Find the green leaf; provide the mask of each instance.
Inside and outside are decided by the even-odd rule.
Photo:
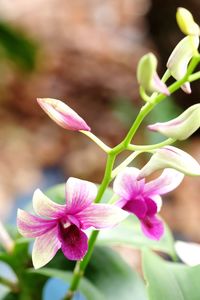
[[[143,234],[141,230],[140,223],[135,216],[131,215],[124,221],[116,227],[110,230],[102,230],[99,235],[98,240],[98,244],[109,244],[114,245],[119,244],[123,244],[137,248],[141,248],[146,247],[166,253],[173,257],[176,257],[174,246],[174,242],[173,237],[167,225],[165,225],[165,233],[161,240],[157,241],[149,239]]]
[[[131,296],[134,295],[134,300],[147,300],[144,284],[142,280],[137,273],[133,271],[121,257],[114,251],[109,248],[101,247],[96,247],[90,262],[86,271],[86,276],[98,289],[104,293],[106,300],[114,300],[118,299],[129,300],[133,297]]]
[[[38,47],[34,41],[30,38],[23,32],[15,28],[4,22],[0,21],[0,41],[1,55],[3,54],[15,63],[21,68],[27,71],[30,71],[34,69],[36,62],[36,56]]]
[[[106,300],[101,292],[90,282],[86,278],[82,278],[80,284],[79,289],[87,298],[87,300]],[[34,270],[32,269],[28,272],[33,273],[43,275],[49,278],[50,277],[58,278],[63,280],[69,283],[71,281],[73,273],[68,271],[61,271],[56,269],[44,268],[40,270]]]
[[[167,262],[162,259],[157,255],[147,250],[143,251],[143,269],[145,278],[147,282],[147,289],[150,300],[200,300],[200,286],[199,282],[200,274],[200,266],[193,267],[189,267],[185,265],[179,263],[175,263]]]
[[[3,261],[12,267],[12,268],[18,276],[22,276],[21,275],[26,267],[26,266],[30,265],[31,261],[31,260],[28,249],[30,240],[28,240],[24,238],[18,238],[20,239],[16,240],[15,246],[13,251],[12,254],[11,254],[4,252],[0,252],[0,261]]]

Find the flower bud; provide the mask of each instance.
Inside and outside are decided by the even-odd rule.
[[[199,45],[199,37],[197,36],[187,36],[179,42],[171,54],[169,58],[167,63],[167,67],[170,71],[172,76],[177,80],[178,80],[182,79],[185,75],[187,71],[188,64],[194,55],[196,55],[197,50]],[[182,86],[183,91],[187,93],[191,93],[190,83],[186,81]]]
[[[50,118],[63,128],[68,129],[74,131],[78,131],[82,130],[85,131],[89,131],[91,130],[89,126],[86,123],[78,114],[62,101],[50,98],[38,98],[37,100],[42,109],[48,114]]]
[[[168,137],[178,140],[184,140],[186,139],[194,133],[200,126],[200,104],[197,104],[190,107],[179,116],[178,117],[167,122],[162,123],[158,123],[151,125],[148,126],[149,130],[156,131]]]
[[[176,18],[176,19],[180,29],[184,34],[189,35],[199,35],[200,33],[200,29],[197,23],[195,23],[195,22],[192,15],[187,9],[180,7],[177,9]]]
[[[185,174],[186,175],[196,176],[200,176],[200,166],[198,162],[191,156],[185,152],[175,147],[171,146],[167,146],[157,150],[155,154],[153,154],[153,155],[149,161],[141,170],[138,177],[140,179],[149,175],[155,171],[158,170],[166,168],[172,168]]]
[[[145,55],[140,59],[137,69],[137,78],[138,82],[144,89],[147,93],[159,92],[164,94],[169,95],[169,92],[166,85],[161,81],[156,71],[157,65],[157,59],[153,53],[149,53]]]

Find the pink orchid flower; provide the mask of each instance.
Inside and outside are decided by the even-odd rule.
[[[49,117],[59,125],[65,129],[71,130],[74,131],[81,131],[79,130],[87,131],[91,131],[90,127],[87,124],[76,112],[63,102],[59,100],[50,98],[38,98],[37,101],[43,110],[47,113]]]
[[[66,205],[61,205],[53,202],[38,189],[35,192],[33,196],[33,207],[35,212],[38,216],[33,215],[23,210],[18,209],[17,224],[19,232],[25,237],[32,238],[36,238],[33,246],[33,250],[32,254],[33,264],[36,269],[41,267],[48,263],[55,255],[60,248],[66,257],[70,260],[79,260],[83,258],[87,251],[88,247],[88,239],[84,231],[90,227],[97,229],[110,228],[122,221],[128,214],[118,207],[106,204],[93,204],[92,201],[96,198],[97,190],[95,184],[87,181],[74,178],[69,178],[66,184]]]
[[[162,204],[162,200],[160,195],[166,194],[176,188],[181,182],[184,176],[183,174],[175,170],[171,169],[165,169],[161,175],[161,176],[156,179],[146,183],[145,179],[137,180],[140,170],[132,167],[128,167],[116,177],[113,187],[115,193],[121,197],[117,203],[117,205],[123,209],[137,216],[137,217],[141,222],[142,231],[148,238],[158,240],[161,238],[164,232],[164,227],[162,222],[156,215],[160,209]]]

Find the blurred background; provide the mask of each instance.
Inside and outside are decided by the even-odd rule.
[[[83,117],[91,127],[93,132],[111,146],[116,145],[123,138],[138,112],[142,104],[138,94],[138,87],[135,74],[138,61],[146,52],[153,51],[159,58],[159,75],[163,73],[167,59],[174,47],[183,36],[176,25],[175,14],[177,6],[183,6],[191,11],[195,17],[196,22],[200,24],[200,5],[198,0],[187,0],[183,1],[169,0],[39,0],[32,1],[19,0],[0,0],[0,7],[0,158],[0,219],[8,223],[15,223],[17,207],[24,207],[30,199],[35,188],[45,189],[54,184],[64,182],[69,175],[97,182],[101,181],[105,164],[105,154],[94,144],[79,133],[66,131],[53,123],[37,104],[36,97],[49,97],[63,100]],[[177,236],[200,243],[199,221],[200,217],[200,179],[187,177],[179,188],[167,197],[161,214]],[[133,143],[144,144],[161,141],[162,137],[147,131],[145,124],[168,120],[176,116],[187,107],[199,101],[200,97],[199,82],[192,84],[193,93],[190,97],[181,91],[176,93],[156,108],[145,121]],[[189,141],[182,143],[181,147],[200,161],[200,141],[197,132]],[[144,165],[146,157],[144,156],[136,162],[140,166]]]

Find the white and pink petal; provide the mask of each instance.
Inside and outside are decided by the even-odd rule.
[[[180,172],[173,169],[167,168],[162,173],[158,178],[149,182],[145,184],[144,191],[144,195],[148,196],[157,195],[162,195],[167,193],[173,190],[180,185],[184,177],[184,174]]]
[[[138,195],[142,193],[144,186],[144,180],[137,180],[137,176],[139,175],[139,169],[132,167],[128,167],[118,174],[114,182],[113,187],[114,192],[122,198],[128,200],[133,199]]]
[[[82,229],[86,229],[90,227],[97,228],[95,229],[111,228],[113,227],[125,219],[128,215],[129,214],[117,206],[113,205],[105,204],[92,204],[84,210],[77,214],[76,217],[79,219],[81,226]]]
[[[42,267],[52,260],[52,258],[56,255],[57,251],[61,248],[61,243],[58,238],[58,226],[56,226],[50,230],[46,233],[41,236],[36,238],[33,246],[32,257],[33,265],[35,269],[41,268]]]
[[[66,209],[67,213],[72,214],[79,212],[89,206],[95,199],[97,192],[97,190],[96,185],[88,181],[83,180],[71,177],[67,180],[66,187]]]
[[[58,219],[64,215],[66,210],[65,205],[61,205],[54,202],[49,199],[45,194],[41,192],[42,191],[38,189],[34,192],[33,197],[33,208],[36,213],[37,214],[43,217],[48,218]]]
[[[18,208],[17,219],[17,224],[18,230],[22,236],[30,238],[34,238],[42,235],[46,233],[50,230],[56,226],[56,224],[55,220],[46,220],[39,217],[33,215],[23,210],[19,209]]]

